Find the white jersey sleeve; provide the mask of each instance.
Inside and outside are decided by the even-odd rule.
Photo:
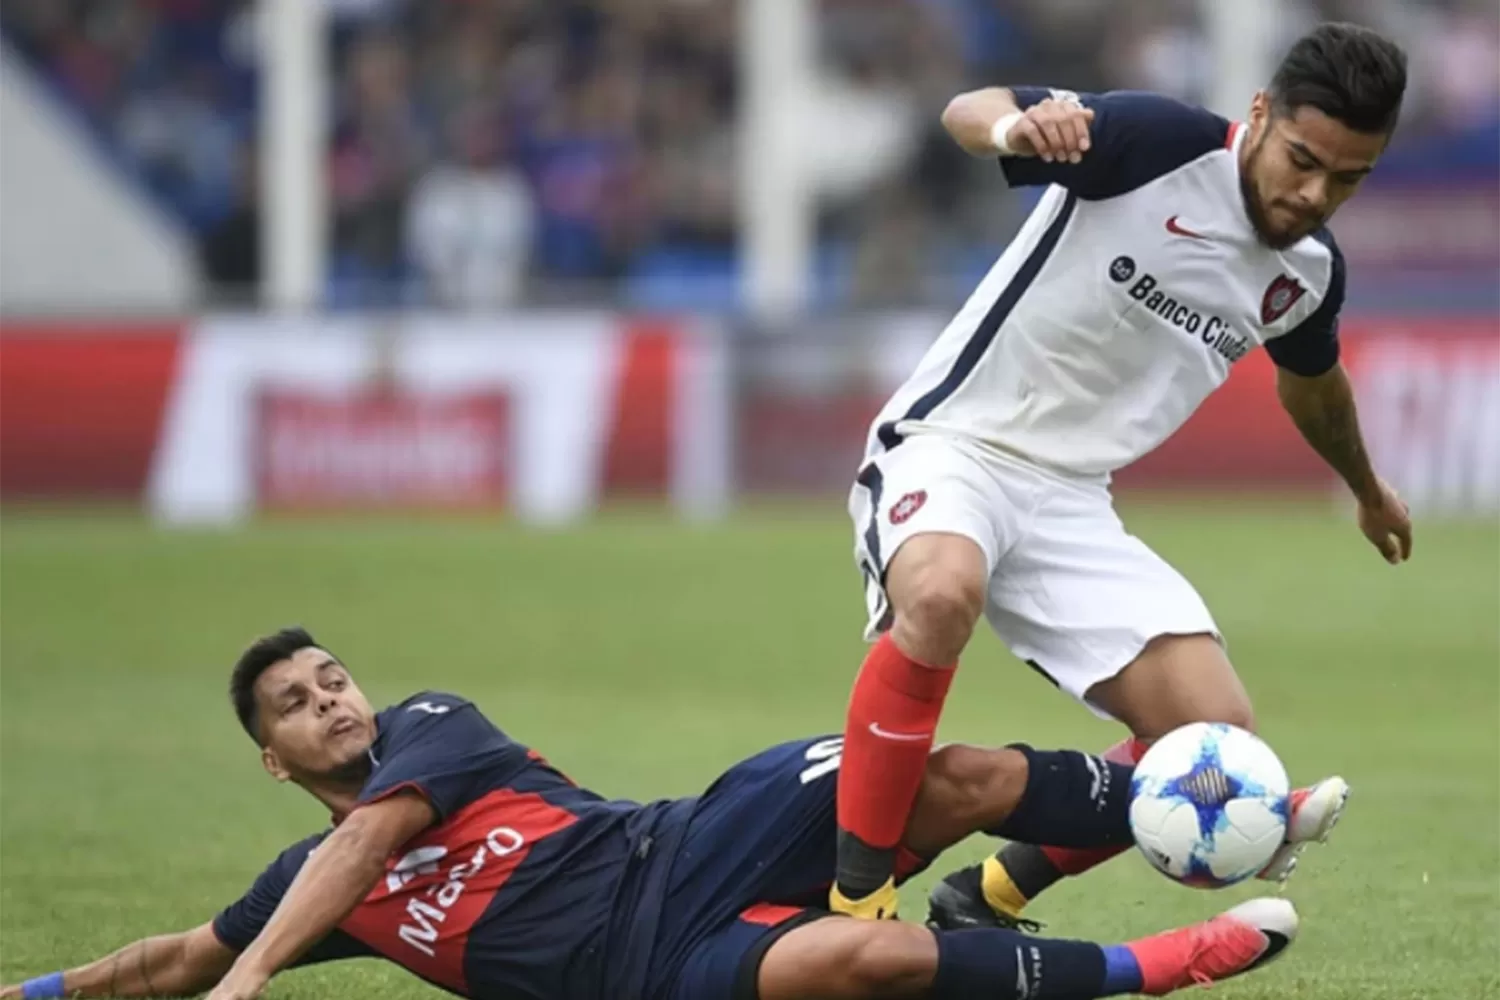
[[[1266,341],[1266,351],[1279,367],[1304,376],[1318,376],[1332,369],[1339,360],[1338,322],[1345,295],[1345,266],[1343,257],[1331,232],[1324,228],[1312,237],[1328,249],[1330,257],[1330,270],[1327,289],[1319,305],[1307,319],[1285,334]]]

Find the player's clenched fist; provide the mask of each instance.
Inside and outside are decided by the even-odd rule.
[[[1094,118],[1094,111],[1071,99],[1048,98],[1021,112],[1006,116],[996,123],[992,138],[997,149],[1018,156],[1037,156],[1045,161],[1078,163],[1090,147],[1090,128]]]
[[[1377,479],[1377,490],[1373,497],[1361,500],[1358,510],[1358,519],[1361,530],[1392,566],[1405,561],[1411,556],[1413,531],[1409,507],[1389,484]]]

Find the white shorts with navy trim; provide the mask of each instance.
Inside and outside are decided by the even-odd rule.
[[[1109,716],[1086,700],[1089,688],[1118,674],[1158,635],[1220,633],[1201,596],[1177,570],[1124,529],[1103,479],[1069,479],[957,439],[917,434],[866,463],[850,493],[849,509],[855,527],[855,560],[864,578],[869,617],[865,635],[871,642],[890,627],[892,616],[884,585],[886,569],[903,543],[921,533],[948,533],[970,538],[983,552],[990,573],[985,616],[994,630],[1014,655],[1104,718]]]

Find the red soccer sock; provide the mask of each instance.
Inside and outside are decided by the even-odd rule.
[[[1040,849],[1061,875],[1070,876],[1081,874],[1127,851],[1128,845],[1107,848],[1077,849],[1050,847]],[[1138,763],[1149,745],[1135,738],[1130,738],[1108,749],[1102,756],[1107,761],[1131,765]]]
[[[888,634],[881,637],[867,655],[853,689],[848,711],[837,793],[838,826],[870,847],[881,850],[894,849],[901,839],[923,777],[943,704],[955,672],[954,665],[938,668],[924,665],[903,654]]]

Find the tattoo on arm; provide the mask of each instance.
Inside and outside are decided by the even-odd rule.
[[[1305,440],[1344,480],[1357,497],[1368,497],[1375,489],[1376,478],[1360,432],[1353,393],[1346,374],[1339,368],[1327,375],[1312,379],[1283,376],[1281,395],[1285,407]]]
[[[1335,469],[1347,477],[1358,474],[1369,463],[1367,458],[1353,408],[1339,406],[1331,407],[1326,404],[1317,414],[1317,419],[1308,421],[1306,428],[1314,446]]]

